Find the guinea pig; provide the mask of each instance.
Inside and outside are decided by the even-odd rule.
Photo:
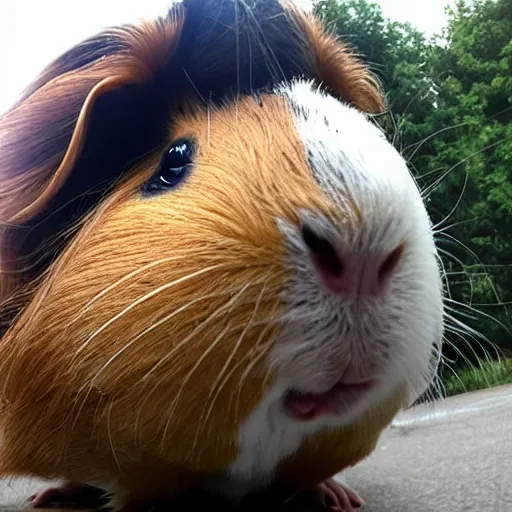
[[[315,492],[322,504],[348,511],[363,504],[357,493],[331,478],[371,454],[383,430],[424,391],[435,374],[443,336],[443,289],[431,220],[407,164],[376,124],[375,115],[387,110],[384,91],[366,66],[313,15],[280,0],[187,0],[171,5],[165,17],[107,29],[74,47],[50,64],[0,119],[0,285],[2,336],[0,343],[0,476],[32,475],[66,482],[56,493],[71,495],[90,485],[107,493],[114,510],[126,510],[134,504],[179,496],[195,488],[236,503],[267,489],[275,489],[287,497],[304,492]],[[42,506],[50,494],[42,493],[32,504]]]

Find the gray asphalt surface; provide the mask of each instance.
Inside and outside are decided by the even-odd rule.
[[[446,512],[473,511],[512,512],[512,386],[502,386],[489,390],[471,393],[451,398],[433,405],[421,405],[399,415],[391,427],[384,433],[376,450],[369,458],[347,474],[346,481],[365,499],[365,512]],[[0,480],[0,512],[23,510],[26,497],[39,489],[45,487],[45,483],[27,479],[9,482]]]
[[[365,499],[367,512],[446,512],[473,511],[512,512],[512,386],[501,386],[490,390],[471,393],[448,399],[433,406],[419,406],[406,412],[398,417],[390,429],[384,433],[374,454],[347,474],[347,481]]]

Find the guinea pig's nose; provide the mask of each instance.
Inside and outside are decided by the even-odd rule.
[[[302,225],[301,234],[304,241],[309,250],[311,258],[320,279],[327,288],[332,292],[348,298],[360,298],[375,297],[383,293],[388,283],[392,277],[402,257],[404,247],[400,245],[390,252],[362,252],[342,254],[336,250],[332,243],[324,237],[320,235],[309,225]]]

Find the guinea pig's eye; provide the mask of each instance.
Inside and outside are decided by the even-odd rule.
[[[172,144],[163,157],[156,172],[142,187],[142,192],[147,195],[167,190],[173,189],[181,183],[188,173],[193,163],[194,149],[194,145],[192,141],[187,139],[181,139]]]

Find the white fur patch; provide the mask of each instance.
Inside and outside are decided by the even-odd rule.
[[[240,454],[221,482],[215,482],[215,490],[235,499],[269,481],[279,461],[297,449],[305,437],[328,425],[339,425],[351,422],[372,404],[387,397],[399,383],[407,382],[414,398],[424,391],[433,373],[432,362],[433,345],[442,339],[442,301],[440,276],[430,222],[418,190],[403,159],[365,115],[314,88],[308,83],[299,81],[275,91],[288,100],[299,136],[303,142],[312,173],[319,187],[340,210],[349,214],[355,204],[363,217],[357,228],[334,224],[316,211],[301,211],[301,217],[314,225],[316,230],[345,249],[393,251],[400,243],[406,248],[386,296],[358,301],[348,301],[325,290],[320,284],[297,226],[277,218],[287,249],[287,263],[294,270],[294,278],[282,295],[287,307],[282,333],[276,343],[269,363],[277,369],[278,382],[239,429]],[[376,363],[380,372],[380,385],[346,414],[336,419],[299,422],[286,415],[282,403],[283,394],[291,388],[313,392],[326,391],[342,375],[344,362],[352,361],[363,367],[371,362]]]

